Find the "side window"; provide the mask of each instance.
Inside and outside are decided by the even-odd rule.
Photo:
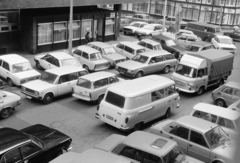
[[[141,15],[139,15],[138,18],[143,19],[143,16]]]
[[[201,77],[206,75],[205,69],[206,71],[205,67],[204,69],[199,69],[198,72],[198,76],[196,77]]]
[[[165,97],[169,96],[175,93],[175,87],[173,84],[172,86],[166,87],[165,90]]]
[[[162,90],[155,91],[151,93],[151,97],[152,101],[153,102],[160,99],[164,98],[164,89],[160,89]]]
[[[217,117],[216,115],[213,115],[209,113],[207,113],[200,111],[195,111],[193,114],[194,117],[200,118],[211,122],[216,123]]]
[[[225,127],[231,129],[235,129],[233,122],[231,120],[220,117],[219,118],[217,124],[220,126]]]
[[[82,53],[83,52],[77,49],[73,52],[76,54],[80,56],[81,56]]]
[[[163,56],[157,56],[159,57],[155,57],[155,61],[158,63],[159,62],[161,62],[165,60]]]
[[[79,75],[79,73],[77,72],[72,73],[68,74],[69,78],[68,76],[69,80],[69,81],[76,80],[78,79]]]
[[[166,44],[164,40],[162,40],[159,42],[163,45],[167,45]]]
[[[182,138],[188,140],[189,131],[190,130],[186,128],[178,125],[177,126],[173,128],[170,132],[172,134]]]
[[[102,79],[94,82],[93,84],[94,88],[98,88],[103,86],[108,85],[108,78],[104,78],[106,79]]]
[[[142,41],[141,41],[137,44],[144,47],[146,46],[146,43]]]
[[[176,40],[186,40],[188,38],[185,36],[181,36]]]
[[[141,24],[140,27],[141,28],[146,24]]]
[[[167,60],[175,59],[173,55],[171,54],[166,54],[168,55],[164,55],[164,58]]]
[[[1,162],[2,163],[17,163],[21,161],[20,152],[19,154],[19,149],[15,149],[13,150],[12,150],[8,152],[2,157]]]
[[[192,37],[188,37],[188,39],[186,40],[193,42],[197,41],[196,40],[196,39]]]
[[[233,95],[239,97],[240,99],[240,90],[236,89],[235,89],[233,93]]]
[[[151,44],[147,44],[147,46],[146,47],[153,50],[153,46]]]
[[[114,83],[119,82],[119,79],[115,76],[111,76],[113,77],[109,77],[109,82],[110,84]]]
[[[89,57],[87,53],[85,52],[83,52],[82,55],[83,58],[88,59],[89,59]]]
[[[61,83],[69,82],[69,75],[68,74],[66,75],[61,76],[58,82],[58,84],[63,84]]]
[[[199,133],[194,131],[191,131],[190,140],[191,142],[195,143],[204,147],[207,147],[208,148],[207,144],[202,134]]]
[[[229,87],[225,87],[222,91],[222,92],[227,94],[232,95],[233,91],[233,88]]]
[[[125,46],[125,51],[130,52],[128,53],[134,54],[134,50],[131,48],[127,46]]]
[[[29,144],[25,145],[21,147],[20,148],[21,152],[23,156],[23,158],[26,158],[36,153],[41,150],[41,149],[33,144]]]
[[[2,62],[4,61],[0,60],[0,66],[2,66]]]
[[[9,71],[10,69],[9,68],[9,64],[7,62],[3,61],[3,66],[2,67],[7,70]]]
[[[161,163],[162,162],[161,159],[157,156],[153,155],[149,153],[144,153],[144,158],[143,163]]]
[[[52,60],[52,62],[51,63],[56,66],[59,67],[60,67],[59,60],[53,57]]]
[[[124,45],[120,43],[116,46],[119,47],[117,48],[124,49]]]
[[[140,162],[142,162],[144,153],[141,151],[137,149],[131,147],[125,146],[127,147],[122,148],[124,149],[118,154],[124,156],[128,158],[130,158],[134,160],[136,160]]]
[[[82,71],[78,72],[78,77],[88,74],[88,72],[86,71]]]

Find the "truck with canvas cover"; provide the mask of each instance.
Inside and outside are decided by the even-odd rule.
[[[189,93],[193,93],[202,94],[204,90],[211,86],[216,85],[222,85],[225,81],[231,74],[233,67],[234,55],[226,51],[215,49],[208,49],[210,50],[201,51],[195,54],[187,54],[182,57],[175,71],[172,75],[171,79],[175,81],[176,85],[177,88],[181,91]]]

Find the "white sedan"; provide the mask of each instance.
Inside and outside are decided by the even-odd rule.
[[[146,36],[159,35],[162,31],[162,25],[160,24],[149,24],[145,25],[145,26],[141,28],[136,30],[135,33],[136,35],[141,36]]]
[[[216,35],[213,39],[212,37],[212,42],[214,46],[216,49],[225,50],[230,52],[234,54],[235,54],[237,49],[236,50],[236,46],[233,43],[232,37],[231,39],[229,36],[220,35]]]

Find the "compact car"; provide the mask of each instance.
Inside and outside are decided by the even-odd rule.
[[[223,129],[218,125],[213,123],[196,117],[190,116],[183,116],[175,120],[168,119],[168,120],[161,121],[150,128],[150,132],[176,141],[183,151],[185,153],[190,156],[200,160],[206,163],[234,163],[234,153],[236,149],[236,142],[228,137]]]
[[[71,66],[81,67],[82,66],[79,61],[72,56],[64,52],[52,52],[54,53],[50,53],[38,55],[37,54],[34,58],[34,60],[36,64],[36,68],[41,70],[42,69],[46,70],[48,69],[60,67]]]
[[[30,63],[30,61],[19,55],[15,54],[9,54],[5,55],[1,55],[0,58],[0,76],[5,79],[6,79],[9,86],[15,86],[13,85],[19,86],[27,82],[38,79],[39,78],[41,74],[37,71],[33,69]]]
[[[71,145],[72,139],[68,136],[57,130],[40,124],[36,124],[28,127],[21,130],[17,130],[12,128],[5,128],[7,127],[0,128],[0,163],[47,163],[53,159],[57,157],[63,153],[68,151],[72,148]]]
[[[220,87],[216,89],[212,92],[212,99],[214,100],[215,104],[219,106],[226,107],[232,104],[238,100],[240,99],[240,84],[238,82],[230,81]]]
[[[237,101],[230,105],[227,109],[229,109],[240,112],[240,100]]]
[[[133,16],[125,16],[125,18],[129,18],[132,22],[135,21],[143,21],[149,23],[153,23],[156,21],[151,17],[150,16],[150,15],[143,13],[137,13],[135,14],[131,15]]]
[[[149,24],[147,22],[135,21],[133,22],[129,25],[128,26],[124,26],[123,29],[124,35],[127,35],[134,34],[137,29],[141,28],[147,24]]]
[[[119,31],[123,31],[123,29],[125,26],[129,26],[131,22],[131,20],[127,18],[120,18],[120,24]]]
[[[163,31],[162,29],[162,25],[160,24],[148,24],[144,26],[143,27],[138,29],[134,32],[136,34],[134,35],[141,36],[149,36],[158,35]]]
[[[184,47],[189,45],[190,43],[198,41],[202,41],[195,35],[187,34],[183,33],[182,35],[177,37],[175,41],[176,43],[182,46],[184,46]]]
[[[83,68],[84,68],[89,72],[94,71],[98,71],[108,69],[110,66],[110,64],[108,60],[104,59],[99,51],[88,46],[84,45],[80,46],[78,46],[73,52],[73,56],[82,64]]]
[[[215,35],[215,36],[216,37],[212,38],[212,42],[214,46],[216,49],[225,50],[230,52],[234,54],[235,54],[237,49],[233,42],[232,38],[228,37],[230,36],[219,35]]]
[[[163,50],[159,42],[154,41],[150,39],[143,39],[140,41],[136,41],[137,44],[145,48],[146,51],[153,50]]]
[[[195,35],[192,31],[183,29],[179,29],[179,31],[174,35],[177,37],[181,36],[183,34]]]

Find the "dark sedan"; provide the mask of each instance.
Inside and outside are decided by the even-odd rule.
[[[240,41],[240,29],[237,30],[232,33],[228,33],[225,35],[227,35],[233,39],[235,41]]]
[[[163,49],[173,54],[175,58],[179,59],[177,58],[179,58],[179,54],[185,51],[185,48],[181,46],[177,45],[173,39],[164,35],[161,34],[159,35],[152,36],[152,40],[156,41],[160,43]]]
[[[68,136],[54,129],[47,127],[43,125],[37,124],[20,130],[16,130],[11,128],[0,128],[0,163],[46,163],[55,158],[61,154],[65,151],[71,150],[71,146],[72,139]]]

